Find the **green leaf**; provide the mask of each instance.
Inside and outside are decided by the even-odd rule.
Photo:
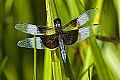
[[[2,71],[5,67],[8,60],[8,59],[7,55],[3,60],[1,64],[0,62],[0,76],[2,72]]]
[[[37,80],[36,67],[36,55],[37,57],[36,48],[36,35],[34,35],[34,71],[33,76],[33,80]]]
[[[0,0],[0,23],[3,19],[5,6],[5,1],[4,0]]]
[[[94,61],[97,71],[98,75],[100,79],[101,80],[111,80],[109,74],[108,75],[108,70],[106,68],[105,62],[104,62],[101,51],[98,45],[97,44],[97,43],[94,36],[93,36],[91,37],[90,38],[90,44],[92,51],[92,53],[94,57]]]
[[[46,48],[45,53],[44,66],[44,75],[43,80],[52,80],[52,68],[51,65],[52,67],[51,62],[52,64],[51,57],[51,52],[48,48],[47,50]]]
[[[63,80],[62,77],[61,69],[60,62],[60,61],[54,61],[56,62],[52,62],[53,75],[53,79],[56,80]]]

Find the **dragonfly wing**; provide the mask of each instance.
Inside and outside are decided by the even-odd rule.
[[[79,32],[78,38],[78,42],[84,40],[89,37],[93,35],[93,34],[97,34],[102,28],[101,29],[101,25],[95,24],[81,28],[78,29],[78,34]]]
[[[98,12],[99,10],[97,8],[93,8],[89,10],[88,10],[78,17],[77,16],[78,26],[79,27],[83,25],[94,18]]]
[[[37,35],[41,35],[36,25],[29,24],[25,23],[19,23],[21,24],[16,24],[15,27],[16,29],[21,31],[25,33],[35,35],[33,34]]]
[[[46,47],[51,49],[55,48],[59,46],[59,42],[58,35],[56,34],[52,34],[54,35],[44,35],[40,36],[40,37],[42,41],[45,46]]]
[[[78,30],[73,30],[69,31],[63,32],[62,37],[63,35],[63,41],[65,45],[69,45],[73,44],[77,41],[78,37]]]
[[[38,26],[30,24],[24,23],[20,23],[22,24],[16,24],[15,27],[16,29],[28,34],[37,35],[45,35],[45,34],[49,35],[53,33],[54,32],[55,34],[55,32],[54,28],[50,28],[45,26]]]
[[[93,8],[93,9],[88,10],[75,19],[74,19],[66,24],[64,25],[63,26],[63,30],[66,31],[73,30],[77,28],[81,28],[79,27],[85,24],[89,21],[93,19],[98,12],[99,10],[97,8]]]
[[[102,29],[100,25],[96,24],[92,24],[92,25],[81,28],[75,30],[67,31],[63,31],[62,38],[63,36],[63,41],[65,45],[69,45],[73,44],[77,41],[78,42],[84,40],[92,35],[97,33]]]
[[[23,40],[21,40],[16,44],[20,47],[31,48],[34,48],[34,38],[27,38]],[[36,37],[36,48],[39,49],[44,49],[44,46],[41,39],[39,38],[41,37]]]

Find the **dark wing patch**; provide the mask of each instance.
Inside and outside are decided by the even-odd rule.
[[[21,24],[16,24],[15,27],[16,29],[25,33],[33,35],[51,35],[55,33],[55,29],[51,27],[50,29],[50,27],[42,26],[38,26],[31,24],[23,23],[19,23]]]
[[[69,22],[64,25],[63,26],[63,31],[67,31],[74,30],[77,28],[79,28],[83,25],[90,21],[95,17],[99,10],[97,8],[93,8],[89,10],[88,10],[75,19],[73,19],[73,20]]]
[[[52,28],[44,26],[43,26],[39,25],[41,26],[38,26],[38,31],[43,34],[48,35],[56,34],[55,33],[55,29],[51,27]]]
[[[77,25],[77,19],[75,19],[71,21],[64,25],[63,24],[63,28],[66,28],[68,26],[76,27]]]
[[[40,37],[42,41],[45,46],[46,47],[51,49],[55,48],[59,46],[59,42],[57,34],[53,34],[55,35],[44,35],[40,36]]]
[[[63,24],[63,29],[61,30],[65,31],[68,31],[76,29],[77,23],[77,19],[75,19],[71,21],[64,25]]]
[[[65,32],[64,31],[62,35],[63,37],[63,41],[65,45],[69,45],[73,44],[77,41],[78,35],[78,30],[70,30],[72,31]]]

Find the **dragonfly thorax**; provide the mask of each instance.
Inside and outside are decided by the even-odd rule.
[[[56,18],[55,17],[54,22],[55,29],[61,29],[62,27],[61,23],[61,19],[60,18]]]

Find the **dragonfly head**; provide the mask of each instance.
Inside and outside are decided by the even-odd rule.
[[[55,28],[61,28],[62,27],[61,24],[61,19],[59,18],[55,18],[54,21]]]

